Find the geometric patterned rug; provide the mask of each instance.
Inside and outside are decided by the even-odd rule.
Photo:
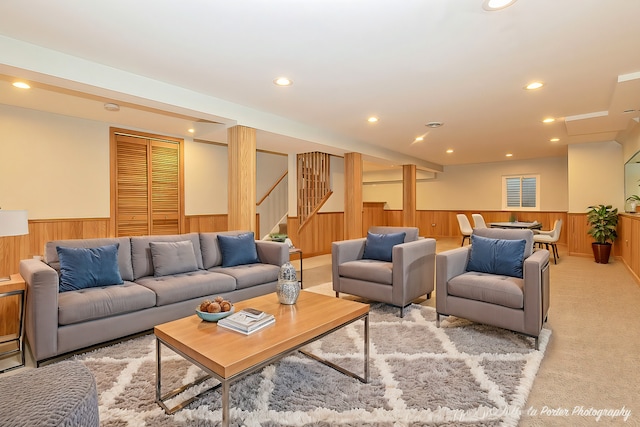
[[[370,382],[366,384],[338,372],[299,353],[295,353],[232,384],[230,388],[230,416],[232,426],[378,426],[516,426],[544,354],[551,332],[545,328],[540,335],[539,351],[534,350],[534,339],[505,330],[478,324],[453,317],[443,318],[440,329],[435,326],[435,309],[414,304],[407,308],[403,319],[399,318],[399,309],[383,304],[372,304],[370,314]],[[147,335],[75,356],[94,373],[98,389],[101,427],[142,426],[218,426],[221,419],[220,392],[210,391],[173,415],[166,415],[155,402],[155,341],[153,335]],[[308,346],[311,352],[363,375],[363,322],[358,321]],[[163,346],[163,394],[202,376],[203,372]],[[197,388],[188,390],[168,403],[169,407],[218,382],[211,378]]]

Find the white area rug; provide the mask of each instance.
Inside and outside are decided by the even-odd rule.
[[[235,426],[456,426],[463,425],[486,426],[516,426],[548,343],[551,331],[543,329],[540,339],[540,351],[535,351],[533,339],[504,330],[476,324],[452,317],[445,319],[439,329],[435,325],[435,309],[414,305],[405,310],[405,319],[399,319],[397,308],[377,303],[370,308],[370,383],[363,384],[299,353],[295,353],[231,385],[231,424]],[[221,415],[219,391],[209,392],[172,416],[165,414],[155,402],[155,339],[149,335],[77,356],[95,374],[99,394],[101,426],[220,426]],[[308,349],[359,374],[363,373],[362,345],[363,322],[359,321],[311,345]],[[163,357],[163,393],[192,381],[204,373],[177,355],[168,350]],[[212,379],[202,384],[208,387],[218,382]]]

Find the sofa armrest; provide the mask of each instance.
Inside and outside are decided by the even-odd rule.
[[[426,238],[400,244],[393,246],[392,252],[393,274],[393,302],[402,306],[406,300],[405,295],[414,295],[427,284],[425,293],[430,293],[433,289],[435,266],[436,242],[434,238]],[[395,286],[395,284],[402,284],[402,286]]]
[[[256,240],[256,247],[259,258],[263,264],[271,264],[279,267],[289,261],[289,247],[286,243],[261,240]]]
[[[449,280],[466,272],[466,267],[468,262],[470,251],[470,246],[466,246],[442,252],[436,255],[436,308],[439,313],[447,313],[446,307],[447,287]]]
[[[36,259],[20,260],[20,273],[25,280],[26,292],[25,334],[30,345],[31,350],[36,361],[54,356],[57,352],[58,304],[59,278],[56,271],[45,263]]]
[[[549,292],[549,277],[548,273],[550,252],[545,249],[539,249],[526,259],[523,266],[524,292],[524,310],[526,314],[525,321],[525,326],[526,332],[536,335],[540,330],[546,316],[546,309],[548,308]]]
[[[333,242],[331,254],[332,258],[332,276],[333,288],[335,292],[340,292],[339,265],[345,262],[361,259],[364,252],[366,238],[355,239]]]

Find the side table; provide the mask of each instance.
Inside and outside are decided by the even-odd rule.
[[[4,344],[15,342],[16,347],[0,353],[0,358],[10,355],[20,353],[20,364],[6,368],[0,369],[0,373],[26,365],[25,364],[25,359],[23,337],[25,306],[25,292],[26,288],[24,279],[18,274],[11,274],[10,280],[0,281],[0,298],[18,295],[20,299],[18,332],[15,338],[11,338],[0,341],[0,346],[4,347]],[[5,320],[5,313],[0,313]]]
[[[302,250],[298,248],[293,247],[289,249],[290,258],[292,254],[298,254],[299,256],[300,266],[300,270],[299,281],[301,289],[303,288],[303,280],[302,282],[303,276],[302,278],[303,271],[302,264],[303,258],[303,254]]]

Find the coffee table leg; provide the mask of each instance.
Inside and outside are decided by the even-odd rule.
[[[161,345],[160,340],[156,338],[156,402],[162,402],[161,395]]]
[[[369,346],[369,315],[367,314],[364,318],[364,375],[365,383],[369,383],[369,355],[370,351]]]
[[[222,426],[227,427],[230,425],[229,406],[229,381],[223,379],[222,384]]]

